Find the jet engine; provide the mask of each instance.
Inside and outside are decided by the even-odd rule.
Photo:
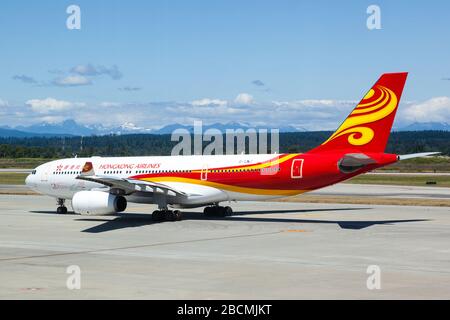
[[[112,213],[121,212],[125,210],[127,206],[127,200],[123,196],[119,196],[113,195],[109,193],[100,191],[81,191],[76,193],[75,193],[72,199],[72,205],[74,212],[84,215],[103,215]]]

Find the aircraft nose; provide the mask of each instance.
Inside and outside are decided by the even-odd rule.
[[[32,182],[32,176],[30,173],[26,178],[25,180],[25,184],[28,186],[30,186],[30,185]]]
[[[36,172],[34,169],[25,179],[25,184],[29,187],[34,188],[32,187],[36,187]]]

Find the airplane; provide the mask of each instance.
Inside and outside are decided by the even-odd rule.
[[[384,73],[339,127],[327,140],[317,147],[305,153],[283,154],[201,155],[185,156],[127,157],[100,157],[61,159],[40,165],[27,176],[26,185],[37,192],[57,199],[57,213],[66,214],[65,200],[70,200],[74,212],[83,215],[106,215],[125,211],[128,203],[156,204],[159,208],[151,214],[154,221],[177,221],[183,219],[180,209],[187,208],[204,207],[204,215],[225,217],[232,214],[232,207],[219,205],[224,202],[266,200],[301,194],[338,183],[369,171],[395,163],[401,160],[438,154],[434,152],[403,155],[384,153],[408,73]]]

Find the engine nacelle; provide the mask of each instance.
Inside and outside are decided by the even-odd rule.
[[[118,196],[108,193],[100,191],[82,191],[75,193],[72,199],[72,205],[74,212],[84,215],[102,215],[114,213],[121,212],[125,210],[127,206],[127,200],[122,196]]]

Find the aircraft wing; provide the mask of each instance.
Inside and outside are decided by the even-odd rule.
[[[113,176],[101,175],[96,175],[94,171],[93,166],[91,162],[86,162],[80,175],[76,177],[76,179],[88,181],[98,183],[104,185],[108,187],[116,192],[126,195],[137,192],[164,193],[183,196],[189,196],[184,192],[176,189],[164,184],[148,181],[136,180],[138,179],[121,178]]]
[[[188,196],[187,194],[181,191],[171,187],[164,184],[148,181],[137,180],[135,179],[119,178],[110,176],[84,175],[78,175],[76,179],[88,181],[97,183],[102,184],[116,190],[120,190],[126,195],[136,192],[167,193],[171,193],[174,195]]]

